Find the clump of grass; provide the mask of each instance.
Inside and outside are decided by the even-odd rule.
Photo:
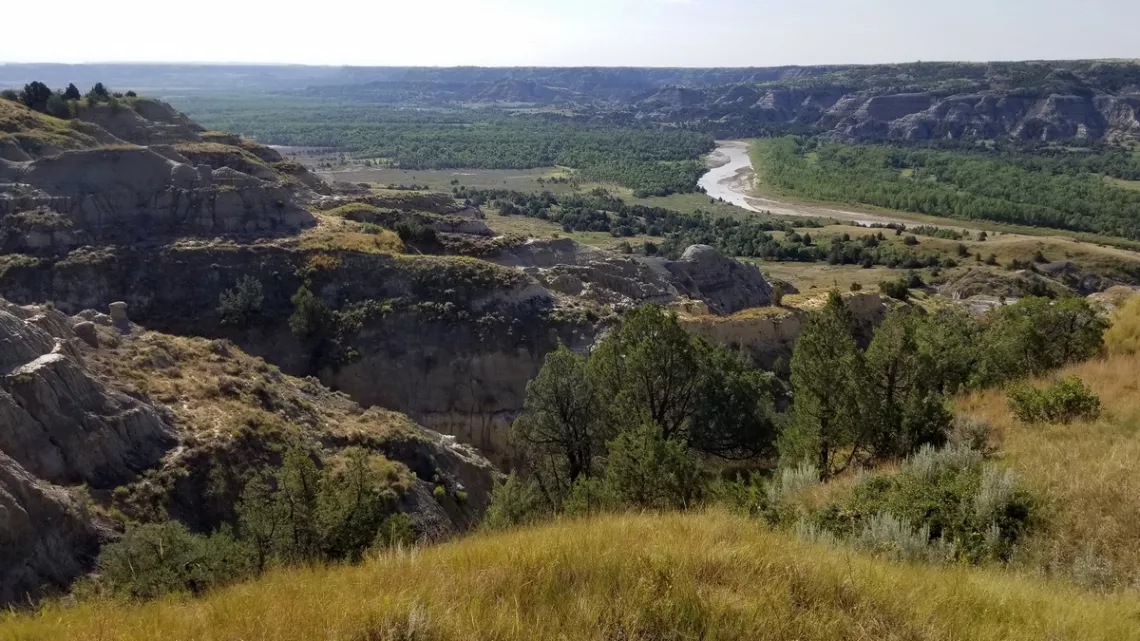
[[[80,640],[272,639],[278,641],[321,639],[634,639],[667,638],[832,640],[837,639],[969,639],[977,641],[1059,639],[1107,640],[1132,638],[1136,628],[1135,600],[1129,597],[1098,596],[1035,577],[950,566],[904,565],[866,558],[758,528],[754,521],[720,512],[655,515],[626,515],[549,523],[540,527],[482,534],[442,546],[414,551],[393,550],[357,567],[315,567],[275,571],[255,582],[223,589],[200,599],[167,598],[144,604],[98,600],[73,606],[52,605],[33,615],[8,615],[0,621],[6,634],[24,641],[65,638]]]

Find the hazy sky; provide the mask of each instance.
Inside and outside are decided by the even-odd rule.
[[[1140,57],[1140,0],[958,0],[950,3],[925,0],[291,0],[193,0],[189,2],[58,0],[0,0],[3,27],[0,39],[0,62],[190,61],[378,65],[491,65],[763,66],[789,64],[854,63],[926,60],[985,60]]]

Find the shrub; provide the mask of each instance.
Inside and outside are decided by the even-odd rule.
[[[690,455],[684,442],[677,439],[665,438],[655,425],[647,425],[625,431],[609,443],[609,456],[607,460],[605,481],[618,501],[627,505],[651,509],[682,509],[693,506],[704,494],[707,481],[705,471],[696,459]]]
[[[597,477],[582,477],[577,480],[564,500],[562,506],[563,513],[574,516],[583,516],[592,515],[619,508],[621,504],[620,498],[615,493],[610,484]]]
[[[496,485],[492,492],[490,503],[484,517],[483,526],[490,529],[497,529],[529,523],[549,513],[549,506],[545,504],[538,489],[532,481],[511,473],[503,482]]]
[[[43,82],[33,81],[26,85],[21,95],[21,99],[26,106],[36,111],[44,111],[47,103],[54,93]]]
[[[811,462],[806,462],[794,467],[785,467],[772,479],[766,484],[765,491],[769,504],[776,504],[795,494],[820,485],[820,473],[817,467]]]
[[[410,517],[404,513],[395,513],[385,518],[376,535],[373,546],[375,548],[382,548],[411,545],[417,540]]]
[[[327,329],[331,319],[331,313],[325,303],[306,286],[301,286],[290,300],[294,306],[294,311],[288,321],[292,332],[298,339],[307,339],[321,334]]]
[[[159,524],[131,525],[121,539],[104,547],[98,559],[98,566],[102,579],[114,593],[135,598],[153,598],[169,592],[187,592],[198,594],[210,588],[230,582],[252,573],[254,567],[250,548],[234,539],[227,530],[208,537],[191,533],[179,522],[167,522]]]
[[[852,541],[856,548],[871,554],[897,560],[912,561],[946,561],[953,559],[953,546],[948,545],[941,539],[931,539],[929,526],[914,527],[911,523],[890,513],[877,513],[869,518]]]
[[[48,115],[61,119],[70,119],[72,116],[71,105],[59,94],[52,94],[46,102],[45,111]]]
[[[897,473],[865,477],[858,483],[851,497],[816,511],[811,519],[815,526],[873,550],[902,557],[961,559],[975,563],[991,559],[1008,560],[1016,545],[1035,522],[1035,503],[1025,491],[1019,488],[1012,472],[985,466],[981,453],[957,445],[938,450],[927,446],[906,461]],[[924,552],[918,548],[915,537],[922,533],[932,548]]]
[[[1008,394],[1010,408],[1018,419],[1026,423],[1039,422],[1049,422],[1068,423],[1078,419],[1091,420],[1099,416],[1101,407],[1099,397],[1076,376],[1071,376],[1048,387],[1039,389],[1026,384],[1011,389]]]
[[[880,293],[887,296],[901,301],[905,301],[909,299],[909,295],[908,280],[900,278],[894,281],[881,281],[878,286]]]
[[[402,221],[395,226],[395,230],[402,241],[410,243],[432,244],[437,242],[437,232],[435,228],[427,225],[423,225],[413,221]]]
[[[956,416],[953,421],[948,436],[949,444],[984,453],[989,451],[989,442],[992,431],[992,426],[989,422],[969,416]]]
[[[264,298],[262,283],[254,277],[248,275],[241,278],[234,287],[223,292],[219,297],[219,305],[216,311],[220,314],[222,324],[240,327],[246,327],[250,324],[259,316]]]

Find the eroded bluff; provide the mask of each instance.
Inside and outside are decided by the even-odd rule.
[[[294,379],[224,341],[182,338],[145,331],[125,318],[125,304],[112,307],[112,316],[88,310],[72,318],[51,307],[14,305],[0,300],[0,514],[0,604],[16,603],[66,586],[91,568],[101,544],[118,536],[103,507],[112,507],[139,517],[163,512],[204,532],[232,520],[243,477],[276,461],[282,444],[300,438],[332,461],[348,446],[365,447],[389,459],[396,466],[393,487],[399,498],[395,508],[410,514],[416,531],[425,538],[438,538],[471,526],[485,508],[497,472],[484,458],[450,439],[423,429],[403,415],[379,409],[368,410],[312,380]]]

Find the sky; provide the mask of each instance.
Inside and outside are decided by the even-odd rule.
[[[1140,58],[1140,0],[958,0],[949,3],[926,0],[535,0],[199,0],[188,2],[53,0],[49,3],[24,0],[1,0],[0,62],[224,62],[370,65],[479,66],[761,66],[956,60]]]

